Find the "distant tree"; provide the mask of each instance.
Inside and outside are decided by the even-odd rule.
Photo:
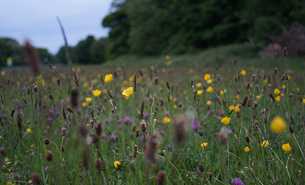
[[[107,48],[106,53],[107,51],[107,57],[109,58],[113,58],[119,55],[125,54],[129,52],[129,46],[128,42],[129,36],[129,19],[127,15],[126,2],[127,1],[121,0],[114,0],[112,4],[112,10],[109,15],[108,15],[103,19],[102,24],[105,27],[110,29],[108,37]]]
[[[37,51],[40,59],[42,63],[46,64],[49,63],[55,63],[56,61],[55,62],[55,57],[47,50],[49,49],[43,48],[37,48]]]
[[[60,48],[56,55],[56,60],[61,63],[67,64],[66,57],[66,53],[64,52],[68,51],[71,57],[72,61],[72,63],[77,64],[98,64],[102,63],[106,61],[106,45],[107,39],[103,38],[98,39],[96,40],[94,36],[90,35],[85,38],[85,39],[81,40],[73,47],[68,47],[67,49],[63,46]]]
[[[15,40],[10,38],[0,38],[0,66],[5,66],[8,59],[9,57],[13,64],[14,65],[18,65],[22,64],[22,49],[18,42],[18,41]]]

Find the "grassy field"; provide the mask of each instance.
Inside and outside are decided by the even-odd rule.
[[[17,184],[92,185],[98,184],[145,185],[215,184],[254,185],[305,185],[305,90],[304,59],[263,59],[256,56],[250,47],[237,45],[207,50],[199,54],[165,57],[145,58],[126,56],[100,66],[75,66],[72,71],[67,67],[55,67],[42,70],[40,75],[34,76],[28,70],[21,68],[1,70],[0,85],[0,184],[11,185]]]

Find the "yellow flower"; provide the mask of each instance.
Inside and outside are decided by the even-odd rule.
[[[280,96],[281,91],[277,88],[275,88],[274,91],[274,95],[278,96],[279,94]]]
[[[205,90],[209,93],[213,93],[214,91],[213,87],[211,86],[210,86]]]
[[[205,81],[211,80],[211,75],[208,73],[204,74],[204,77],[203,77]]]
[[[113,80],[113,76],[110,72],[108,75],[107,73],[104,77],[104,83],[109,83]]]
[[[230,111],[234,111],[235,105],[230,105],[229,108]]]
[[[199,83],[196,83],[196,88],[200,89],[202,87],[202,83],[201,82],[197,82]]]
[[[256,98],[257,101],[261,99],[261,95],[257,95]]]
[[[117,160],[115,160],[113,164],[115,169],[118,170],[120,169],[122,165],[121,161]]]
[[[246,76],[247,75],[247,71],[245,69],[241,69],[240,74],[242,76]]]
[[[220,96],[224,96],[225,92],[224,90],[220,90]]]
[[[7,181],[6,185],[14,185],[16,184],[11,181]]]
[[[305,106],[305,99],[304,97],[302,101],[303,103]]]
[[[261,147],[263,148],[267,148],[270,144],[268,140],[263,140],[260,144]]]
[[[274,98],[276,102],[280,102],[281,100],[281,96],[279,94],[278,96],[274,96],[276,97]]]
[[[213,82],[213,80],[211,79],[206,81],[208,85],[209,84],[212,84]]]
[[[171,57],[168,55],[165,57],[165,64],[167,65],[171,65],[172,63]]]
[[[224,125],[226,125],[230,124],[231,118],[227,116],[225,116],[221,119],[221,123]]]
[[[169,125],[167,124],[171,123],[171,118],[170,117],[166,115],[166,117],[165,115],[162,119],[162,123],[166,125]]]
[[[235,104],[234,111],[236,113],[240,112],[240,105],[238,103],[236,106]]]
[[[287,128],[287,125],[284,119],[279,116],[276,116],[271,122],[270,128],[272,132],[277,133],[275,134],[279,134],[285,132]]]
[[[87,107],[89,104],[85,101],[84,102],[83,101],[81,105],[83,106],[81,107]]]
[[[101,96],[102,92],[101,90],[97,89],[96,89],[92,91],[92,95],[96,97],[97,97]]]
[[[202,142],[200,145],[202,149],[207,149],[208,146],[208,142]]]
[[[248,146],[244,147],[243,149],[245,153],[249,153],[251,150],[252,149]]]
[[[281,147],[282,149],[285,153],[290,153],[292,150],[292,146],[288,143],[285,143],[284,145],[283,143]]]
[[[130,86],[130,87],[125,88],[122,92],[122,95],[127,99],[134,94],[134,88]]]
[[[203,90],[197,90],[196,93],[197,96],[201,96],[203,94]]]
[[[135,80],[136,76],[135,75],[131,75],[128,80],[130,81],[128,82],[133,82]]]
[[[86,97],[85,99],[85,103],[86,101],[89,105],[92,101],[92,98],[90,97]]]
[[[205,103],[209,106],[211,106],[213,102],[210,100],[209,100]]]
[[[40,87],[44,87],[45,85],[45,81],[42,75],[38,75],[36,78],[36,85]]]
[[[26,131],[27,134],[32,134],[32,129],[31,128],[27,128]]]

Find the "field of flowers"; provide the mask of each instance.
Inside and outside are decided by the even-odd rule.
[[[25,184],[84,185],[104,184],[109,185],[173,185],[190,184],[274,185],[305,185],[305,74],[300,72],[271,69],[241,68],[237,66],[233,68],[176,68],[171,65],[171,61],[168,56],[164,65],[145,67],[139,69],[90,67],[76,67],[72,69],[52,66],[40,71],[34,67],[33,74],[23,69],[2,70],[0,76],[0,184],[9,185]]]

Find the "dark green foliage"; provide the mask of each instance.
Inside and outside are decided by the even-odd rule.
[[[55,59],[56,60],[54,56],[50,53],[49,53],[48,49],[44,48],[37,48],[37,51],[40,59],[42,63],[46,64],[47,63],[54,63]]]
[[[270,38],[279,34],[294,22],[305,23],[305,3],[301,0],[283,1],[285,0],[272,0],[268,1],[260,0],[250,0],[248,1],[238,0],[155,0],[114,0],[113,11],[103,19],[103,26],[109,28],[108,56],[113,57],[123,54],[130,53],[144,55],[155,55],[167,53],[183,53],[199,49],[231,43],[244,42],[251,40],[257,43],[266,43]]]
[[[10,60],[14,66],[16,65],[20,65],[25,64],[23,53],[22,45],[19,44],[18,41],[15,40],[10,38],[0,38],[0,66],[6,66],[8,61]],[[37,52],[41,60],[41,62],[46,63],[54,63],[56,60],[54,56],[45,48],[36,48],[37,50]]]
[[[58,61],[67,65],[66,52],[69,52],[71,59],[74,64],[99,64],[105,62],[106,58],[106,39],[103,38],[96,40],[94,36],[89,35],[84,39],[78,42],[76,46],[72,47],[65,48],[64,46],[60,48],[56,56]]]
[[[109,58],[112,58],[119,55],[125,54],[129,52],[128,37],[129,39],[129,19],[127,15],[125,3],[121,2],[118,0],[114,0],[113,5],[113,7],[114,11],[113,11],[107,16],[103,19],[102,24],[104,27],[108,27],[111,30],[108,37],[109,42],[107,44],[107,54]]]
[[[21,56],[22,52],[21,47],[17,41],[13,39],[9,38],[0,38],[0,66],[5,66],[8,59],[9,58],[11,58],[14,63],[19,64],[23,61],[21,61]]]

